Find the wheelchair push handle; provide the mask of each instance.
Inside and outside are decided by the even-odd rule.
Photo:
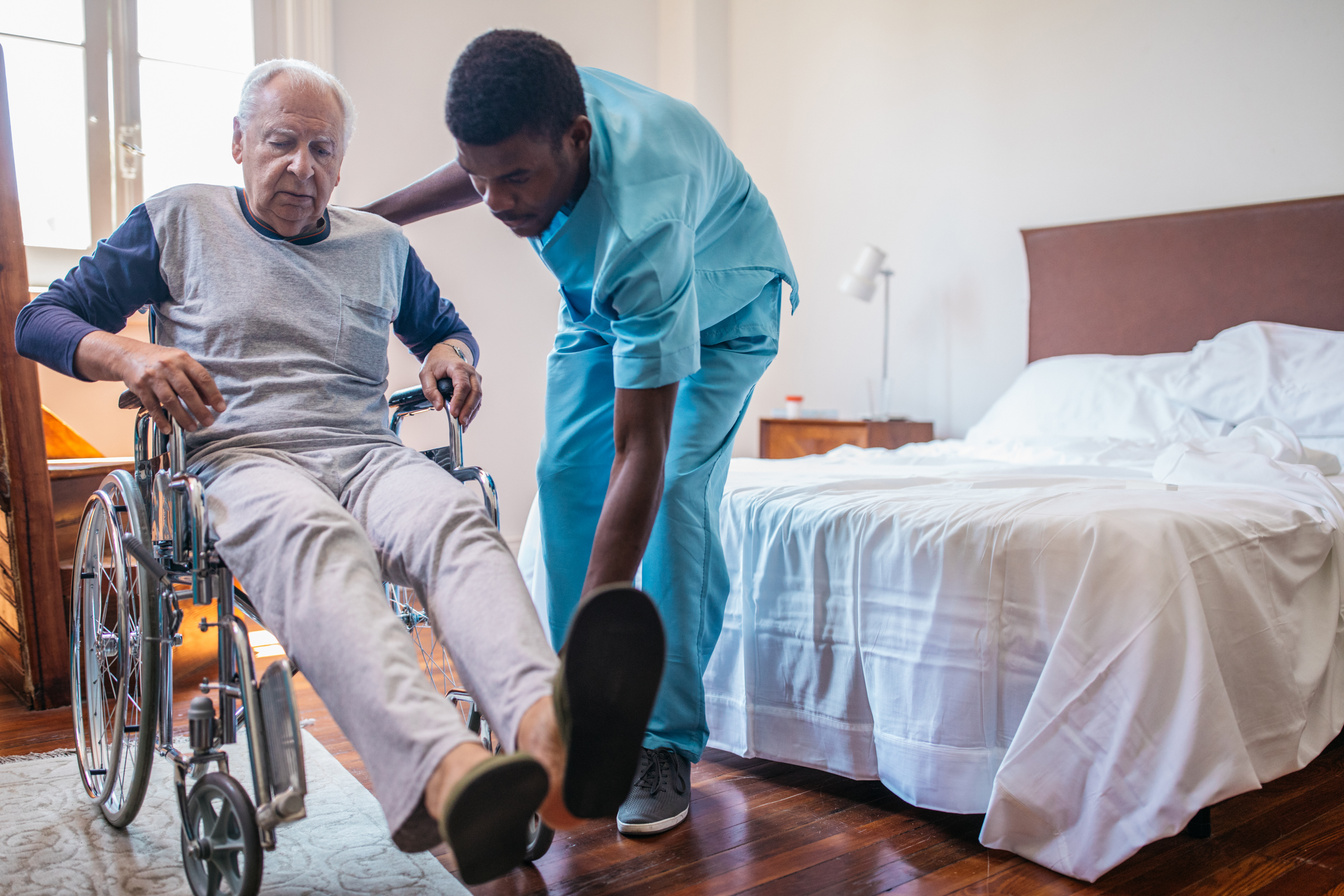
[[[409,410],[418,410],[422,404],[424,408],[429,407],[429,402],[421,387],[417,386],[395,391],[388,399],[389,406],[396,410],[405,407]],[[446,403],[451,400],[453,392],[453,385],[450,379],[444,378],[438,380],[436,384]]]

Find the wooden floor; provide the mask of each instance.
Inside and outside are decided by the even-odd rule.
[[[1183,835],[1153,844],[1093,885],[1071,880],[1005,852],[986,850],[977,841],[981,817],[944,814],[910,807],[873,782],[856,782],[783,764],[740,758],[712,749],[694,769],[691,817],[685,824],[657,838],[635,839],[618,836],[611,822],[596,822],[560,835],[540,862],[473,890],[476,894],[644,894],[648,896],[896,893],[941,896],[981,894],[1166,894],[1236,896],[1243,894],[1344,894],[1344,737],[1330,746],[1308,769],[1214,807],[1212,839],[1202,840]],[[72,747],[68,708],[32,713],[0,688],[0,756]],[[303,718],[313,719],[310,731],[367,787],[368,778],[358,757],[301,676],[296,682]],[[186,705],[209,666],[208,647],[193,644],[194,631],[186,626],[188,643],[177,651],[176,711],[184,730]],[[439,858],[452,871],[451,855]]]

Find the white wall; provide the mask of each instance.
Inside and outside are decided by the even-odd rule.
[[[352,94],[360,116],[334,201],[357,206],[383,195],[449,161],[456,155],[442,117],[447,77],[457,56],[471,39],[490,28],[521,27],[536,30],[562,43],[578,64],[609,68],[651,84],[657,79],[657,3],[622,0],[582,0],[555,4],[546,0],[499,0],[489,3],[418,0],[378,3],[361,0],[338,0],[334,5],[334,70]],[[534,472],[542,426],[545,361],[554,334],[559,301],[554,280],[525,241],[516,238],[479,206],[410,225],[405,231],[444,292],[462,312],[482,346],[481,370],[486,394],[480,414],[466,435],[466,460],[489,468],[501,493],[501,525],[507,539],[517,544],[535,489]],[[416,363],[408,354],[392,374],[394,386],[415,384]]]
[[[441,114],[451,62],[472,37],[492,27],[529,27],[561,41],[579,64],[603,66],[694,100],[719,124],[778,213],[801,279],[803,305],[783,326],[780,357],[762,381],[736,452],[756,452],[756,417],[781,405],[784,393],[803,393],[809,406],[856,414],[865,408],[863,380],[879,370],[881,308],[839,295],[834,285],[865,241],[887,248],[895,267],[891,365],[900,382],[899,403],[910,415],[935,421],[939,435],[962,435],[1026,362],[1027,279],[1018,228],[1344,192],[1344,3],[1334,0],[658,0],[451,0],[335,0],[332,6],[334,69],[354,95],[361,116],[335,201],[358,206],[447,162],[454,153]],[[468,435],[468,458],[490,467],[501,489],[504,534],[516,543],[534,490],[533,470],[540,436],[544,367],[558,305],[553,280],[528,247],[477,208],[411,225],[406,231],[443,288],[464,312],[482,343],[487,403]],[[414,383],[414,363],[394,370],[395,385]],[[129,451],[129,424],[125,447],[90,436],[108,454]],[[81,430],[80,412],[57,408]]]
[[[811,406],[863,410],[863,378],[880,369],[881,309],[838,294],[834,284],[866,241],[888,249],[893,267],[892,365],[900,385],[899,402],[911,415],[934,420],[940,435],[962,435],[1026,362],[1027,280],[1019,228],[1344,192],[1344,4],[1336,0],[943,0],[734,0],[731,23],[733,146],[773,202],[803,284],[803,306],[783,331],[781,355],[757,389],[756,409],[777,408],[784,393],[802,392]]]

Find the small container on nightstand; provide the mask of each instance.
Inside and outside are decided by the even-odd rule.
[[[765,458],[787,458],[824,453],[843,444],[852,444],[863,448],[873,447],[896,448],[911,442],[931,441],[933,437],[933,423],[904,420],[842,420],[811,418],[794,419],[762,418],[760,422],[760,457]]]

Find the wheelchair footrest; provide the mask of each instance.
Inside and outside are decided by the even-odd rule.
[[[259,815],[266,816],[266,820],[276,824],[305,817],[304,798],[306,791],[306,780],[298,719],[292,683],[292,666],[286,658],[270,665],[261,676],[258,689],[273,799],[264,807],[259,807]]]

